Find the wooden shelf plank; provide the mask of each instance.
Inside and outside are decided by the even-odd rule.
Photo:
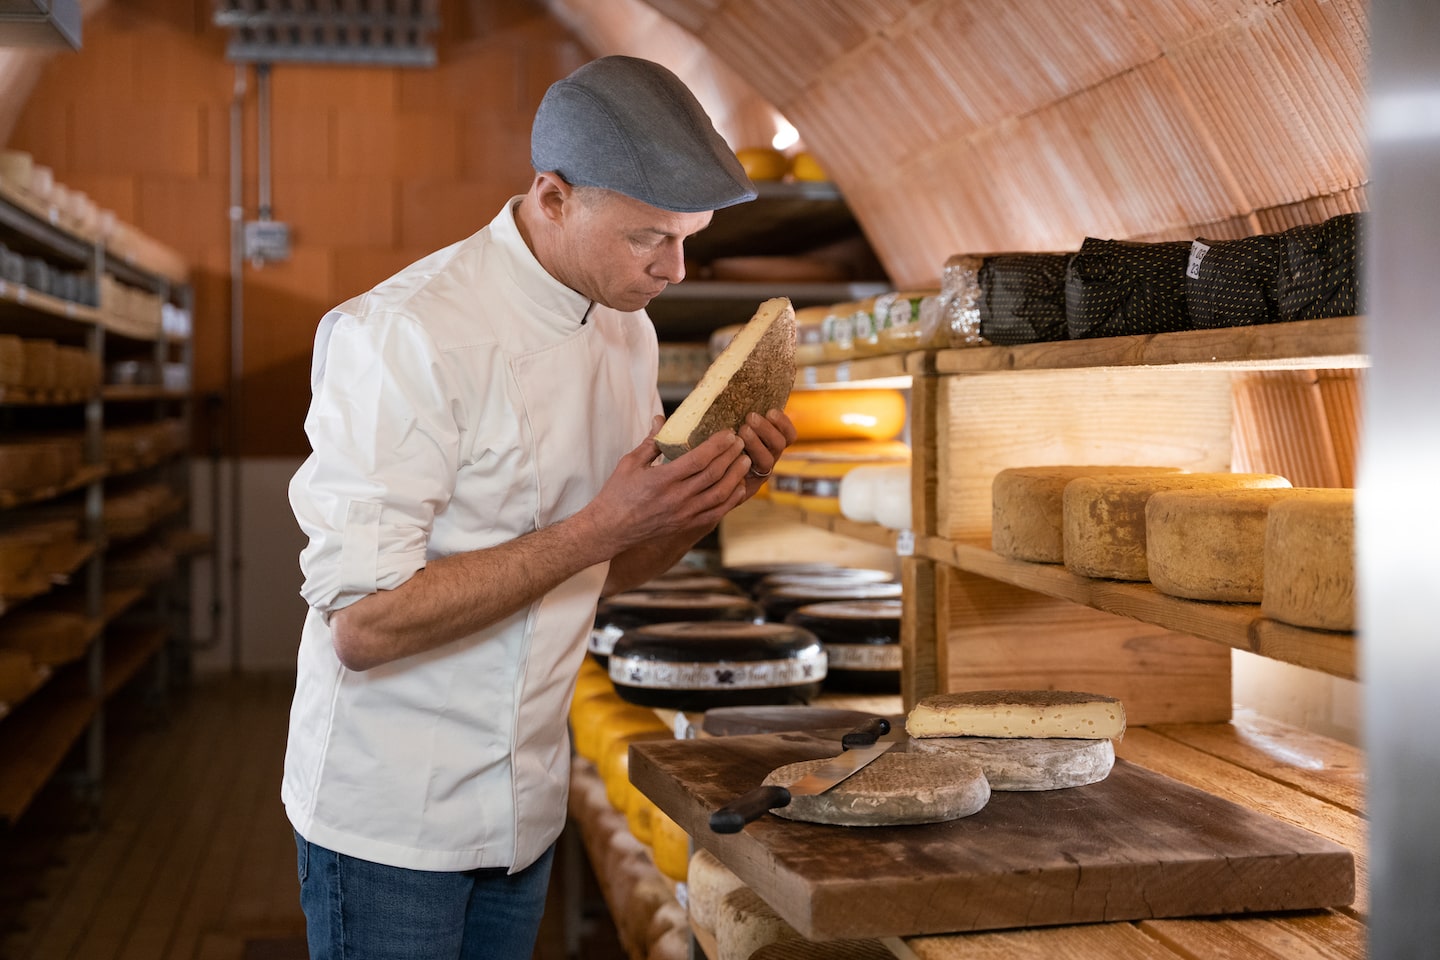
[[[1261,616],[1259,604],[1236,604],[1193,601],[1163,595],[1152,584],[1086,578],[1058,565],[1031,563],[998,556],[984,544],[930,537],[918,539],[915,550],[923,556],[990,579],[1209,640],[1272,659],[1350,679],[1358,679],[1357,638],[1351,633],[1311,630],[1280,623]]]
[[[907,384],[911,374],[911,368],[907,363],[908,354],[887,354],[803,367],[798,370],[795,387],[799,388],[856,383],[871,384],[877,382],[890,383],[903,380]]]
[[[883,547],[894,549],[897,545],[898,535],[897,531],[874,524],[857,522],[838,515],[820,513],[782,505],[775,508],[790,513],[798,520],[812,526],[837,534]]]
[[[103,686],[104,695],[107,699],[128,683],[143,666],[162,649],[166,641],[166,631],[159,626],[131,631],[111,631],[105,638],[105,658]]]
[[[82,467],[64,483],[53,486],[20,491],[0,490],[0,510],[25,504],[54,499],[63,494],[86,486],[107,476],[107,467],[102,464],[90,464]]]
[[[131,384],[107,384],[102,389],[102,398],[107,402],[123,402],[161,400],[182,401],[191,398],[188,391],[171,389],[157,385]]]
[[[1368,366],[1364,343],[1364,322],[1360,316],[1155,334],[1049,342],[1006,347],[993,346],[942,350],[934,355],[935,372],[942,374],[984,373],[1000,371],[1154,365],[1224,367],[1247,369],[1358,367]]]
[[[98,707],[98,701],[77,691],[74,685],[54,683],[43,688],[0,723],[0,818],[11,824],[22,815],[38,792],[51,778],[66,755],[86,730]]]

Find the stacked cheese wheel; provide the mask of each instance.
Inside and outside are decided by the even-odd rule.
[[[839,514],[840,483],[847,473],[860,466],[879,463],[908,463],[910,451],[906,444],[895,439],[904,430],[907,404],[901,391],[882,389],[837,389],[792,392],[785,411],[796,428],[797,442],[789,446],[774,469],[774,478],[767,486],[767,493],[779,503],[796,505],[815,512]]]
[[[1354,629],[1353,489],[1294,489],[1285,478],[1266,474],[1188,473],[1172,467],[1042,466],[1006,469],[997,474],[992,487],[992,549],[1004,556],[1034,562],[1064,563],[1072,572],[1089,577],[1152,582],[1161,593],[1192,600],[1260,604],[1267,617],[1300,626],[1334,630]]]

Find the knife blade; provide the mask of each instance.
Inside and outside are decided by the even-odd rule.
[[[895,740],[882,741],[878,739],[890,731],[890,723],[883,718],[875,717],[842,736],[842,753],[822,764],[810,773],[789,785],[762,785],[744,794],[712,813],[708,823],[713,832],[725,834],[738,832],[748,823],[770,810],[788,805],[793,796],[809,796],[825,792],[866,766],[895,745]]]

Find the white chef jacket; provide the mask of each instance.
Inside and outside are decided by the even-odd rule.
[[[314,451],[290,482],[291,505],[310,542],[300,556],[308,611],[301,639],[282,790],[288,816],[299,835],[324,847],[375,862],[427,871],[530,866],[557,838],[565,821],[569,767],[566,715],[608,563],[586,569],[523,610],[469,637],[368,671],[354,673],[340,664],[333,648],[328,616],[367,594],[400,586],[433,558],[497,545],[570,516],[594,497],[622,457],[645,436],[660,404],[656,388],[658,350],[655,332],[644,311],[626,314],[596,305],[551,277],[528,250],[514,222],[515,197],[485,229],[420,261],[325,315],[317,332],[306,430]]]

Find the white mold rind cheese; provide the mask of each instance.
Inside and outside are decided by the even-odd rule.
[[[1268,515],[1265,539],[1265,581],[1261,609],[1264,616],[1297,626],[1330,630],[1354,630],[1355,622],[1354,490],[1350,489],[1313,489],[1298,497],[1273,505]]]
[[[1043,690],[990,690],[939,694],[921,699],[907,716],[906,731],[914,738],[960,737],[1118,739],[1123,736],[1126,721],[1123,705],[1117,698],[1082,692]]]
[[[964,758],[980,764],[992,791],[1043,791],[1081,786],[1105,780],[1113,767],[1115,757],[1113,743],[1110,739],[1044,738],[1043,739],[968,737],[911,738],[912,749]]]
[[[844,826],[879,826],[944,822],[975,814],[989,801],[990,789],[981,767],[972,760],[933,753],[898,752],[893,748],[841,782],[820,794],[793,797],[788,805],[772,810],[775,815],[794,820]],[[829,761],[829,757],[784,765],[768,774],[764,784],[790,785]]]
[[[1077,478],[1066,485],[1064,493],[1064,565],[1072,572],[1086,577],[1141,581],[1149,579],[1146,549],[1146,505],[1151,496],[1161,491],[1278,488],[1290,488],[1288,479],[1268,474],[1199,473],[1174,475]]]
[[[1182,490],[1157,492],[1146,504],[1146,557],[1149,579],[1161,593],[1201,601],[1260,603],[1264,580],[1264,546],[1267,515],[1273,503],[1305,492],[1291,489],[1244,489],[1240,490]]]

